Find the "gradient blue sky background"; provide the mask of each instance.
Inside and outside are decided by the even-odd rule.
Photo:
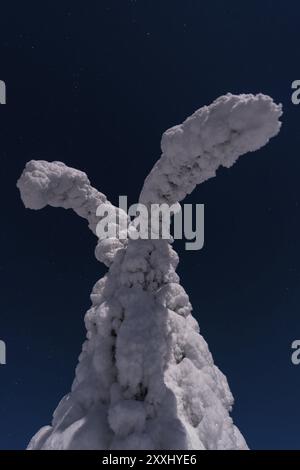
[[[186,252],[182,242],[174,244],[181,257],[179,273],[190,298],[203,335],[208,342],[216,363],[227,376],[236,400],[233,417],[252,449],[299,448],[299,404],[300,368],[291,364],[291,342],[300,338],[300,185],[299,134],[300,108],[291,103],[291,82],[299,77],[299,2],[258,1],[142,0],[62,1],[8,2],[1,5],[0,26],[0,78],[7,83],[7,105],[0,108],[1,213],[0,304],[0,338],[7,343],[7,365],[0,368],[0,449],[23,449],[30,438],[41,426],[50,422],[52,413],[61,397],[69,390],[84,335],[83,316],[89,305],[89,294],[93,285],[106,270],[93,257],[95,242],[84,221],[67,211],[48,208],[40,212],[24,211],[15,184],[26,162],[31,159],[59,160],[87,172],[94,186],[106,194],[113,203],[117,203],[119,194],[128,194],[130,203],[136,203],[144,178],[160,155],[160,136],[165,129],[180,122],[197,108],[228,92],[264,92],[285,106],[281,134],[262,150],[243,158],[230,170],[221,170],[218,177],[197,188],[185,202],[205,204],[205,248],[198,252]]]

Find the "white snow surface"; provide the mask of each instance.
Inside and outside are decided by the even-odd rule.
[[[167,240],[121,240],[114,239],[99,240],[96,250],[96,257],[109,267],[107,274],[95,284],[91,294],[91,307],[85,315],[87,338],[83,345],[71,391],[61,401],[55,411],[51,425],[43,427],[30,441],[27,449],[145,449],[149,450],[236,449],[247,449],[247,444],[230,417],[233,400],[226,378],[214,363],[206,342],[200,333],[198,323],[192,315],[192,307],[175,271],[179,258]],[[220,165],[231,166],[241,154],[258,149],[279,132],[281,109],[269,97],[262,95],[233,95],[229,94],[198,110],[182,124],[165,132],[162,139],[162,156],[147,178],[139,200],[145,204],[166,202],[170,204],[181,200],[198,184],[213,176]],[[68,167],[60,162],[31,161],[27,165],[18,183],[24,205],[32,209],[39,209],[47,205],[69,208],[88,220],[89,226],[94,233],[97,221],[96,208],[101,203],[110,204],[105,196],[92,187],[85,173]]]

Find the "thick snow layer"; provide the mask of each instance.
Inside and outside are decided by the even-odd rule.
[[[137,240],[121,241],[115,239],[99,240],[96,252],[97,258],[109,266],[108,273],[94,285],[91,295],[92,306],[85,315],[87,338],[83,345],[71,391],[62,399],[54,413],[51,425],[42,428],[31,440],[27,449],[247,449],[246,442],[230,417],[233,400],[226,378],[214,363],[206,342],[200,334],[198,324],[191,313],[192,307],[176,273],[178,257],[167,240]],[[146,180],[140,199],[144,203],[178,202],[199,183],[212,176],[220,165],[229,166],[235,162],[239,155],[258,149],[279,131],[281,110],[270,98],[262,95],[225,95],[212,104],[197,111],[181,125],[171,129],[163,135],[162,143],[163,155]],[[90,228],[95,232],[97,204],[107,202],[105,196],[92,188],[86,175],[59,162],[32,161],[28,163],[18,183],[25,206],[36,209],[49,205],[70,208],[88,220]]]

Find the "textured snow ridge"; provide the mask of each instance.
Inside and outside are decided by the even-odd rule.
[[[200,334],[198,324],[193,316],[188,296],[180,284],[176,270],[179,258],[167,240],[131,240],[122,243],[115,239],[99,240],[96,252],[97,257],[109,266],[107,274],[95,284],[91,294],[91,307],[85,315],[87,337],[82,348],[71,392],[62,399],[54,413],[51,425],[43,427],[31,440],[27,449],[183,449],[247,449],[246,442],[230,417],[233,400],[226,378],[214,364],[206,342]],[[212,176],[219,165],[229,166],[242,154],[260,147],[279,131],[281,110],[270,98],[262,95],[226,96],[199,110],[182,124],[166,132],[162,140],[163,155],[146,180],[140,200],[147,203],[174,202],[181,200],[195,185]],[[99,201],[108,204],[104,195],[92,188],[86,175],[61,163],[32,161],[28,163],[18,183],[25,206],[38,209],[48,204],[72,209],[86,219],[94,233],[97,220],[95,213]]]

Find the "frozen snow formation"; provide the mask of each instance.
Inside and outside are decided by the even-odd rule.
[[[113,238],[98,240],[96,257],[109,267],[107,274],[95,284],[91,294],[91,307],[85,315],[87,338],[83,345],[71,391],[62,399],[54,413],[51,425],[43,427],[31,440],[27,449],[183,449],[247,449],[246,442],[230,417],[233,400],[226,378],[214,364],[206,342],[200,334],[198,324],[191,313],[192,307],[175,271],[179,259],[168,240],[120,240]],[[162,156],[146,179],[140,198],[141,202],[148,204],[165,202],[171,204],[181,200],[198,184],[214,176],[218,166],[229,167],[243,154],[260,148],[280,131],[281,106],[265,95],[226,95],[197,111],[182,124],[166,131],[162,138]],[[92,187],[86,175],[59,162],[31,161],[27,165],[18,183],[24,205],[32,209],[39,209],[47,205],[69,208],[88,220],[89,226],[94,233],[97,221],[96,208],[101,203],[110,205],[105,196]],[[126,213],[115,208],[120,218],[128,219]]]

